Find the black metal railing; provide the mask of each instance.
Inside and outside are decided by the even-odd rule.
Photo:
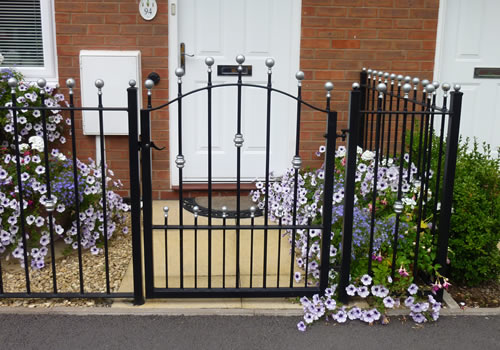
[[[412,267],[414,279],[419,276],[420,240],[422,233],[424,219],[431,217],[429,226],[436,254],[435,263],[440,265],[439,274],[446,276],[448,243],[454,180],[458,143],[462,96],[459,85],[454,85],[454,91],[449,92],[451,86],[445,83],[441,85],[437,82],[421,81],[417,78],[374,71],[370,69],[361,71],[359,84],[354,84],[350,99],[349,131],[346,180],[342,265],[340,275],[340,297],[345,302],[348,298],[345,288],[349,283],[353,229],[352,215],[354,206],[353,199],[355,194],[354,187],[357,165],[356,149],[369,150],[374,153],[374,173],[371,196],[371,210],[367,274],[372,274],[372,256],[374,252],[374,235],[377,212],[378,181],[379,167],[394,163],[398,167],[397,198],[393,207],[396,218],[393,227],[391,276],[394,280],[397,267],[398,243],[402,214],[404,206],[402,202],[404,186],[412,185],[416,190],[416,232],[414,244]],[[441,105],[437,105],[438,93],[442,93]]]
[[[40,79],[37,83],[41,100],[41,106],[31,106],[18,102],[18,94],[22,92],[18,88],[18,81],[12,76],[8,82],[11,100],[7,106],[0,106],[0,110],[11,116],[13,128],[13,140],[16,175],[10,184],[3,183],[2,186],[15,186],[16,198],[19,204],[31,200],[32,191],[26,191],[29,187],[22,177],[23,171],[22,164],[24,154],[20,147],[19,135],[23,135],[20,131],[20,126],[26,122],[20,122],[19,113],[39,111],[42,125],[40,136],[43,140],[43,165],[44,181],[41,181],[40,186],[45,186],[47,198],[41,206],[42,216],[45,212],[49,235],[49,240],[51,279],[51,290],[33,290],[31,277],[36,273],[30,266],[34,258],[30,252],[30,237],[34,235],[32,231],[28,232],[26,225],[26,205],[17,205],[15,212],[19,214],[18,219],[21,234],[19,238],[22,242],[22,263],[25,279],[24,291],[4,283],[1,263],[0,259],[0,298],[134,298],[135,305],[143,303],[142,288],[141,253],[139,212],[133,204],[132,209],[133,256],[135,284],[133,292],[117,292],[112,290],[110,279],[111,266],[109,259],[108,232],[108,221],[110,217],[107,200],[108,169],[105,163],[104,146],[104,114],[110,111],[129,112],[129,121],[137,120],[137,90],[134,86],[136,82],[132,81],[129,90],[129,108],[103,107],[102,100],[102,89],[104,82],[100,79],[96,81],[98,100],[98,107],[75,107],[74,102],[74,79],[66,80],[69,91],[69,103],[67,107],[58,105],[46,105],[47,96],[45,79]],[[83,270],[86,266],[83,257],[83,229],[81,219],[85,214],[81,207],[82,186],[79,181],[83,179],[78,169],[80,163],[78,159],[77,136],[75,130],[75,111],[97,111],[101,144],[100,164],[95,169],[99,174],[103,229],[102,241],[105,276],[104,285],[97,288],[103,292],[93,290],[96,286],[86,286]],[[51,172],[50,155],[52,148],[49,143],[48,120],[58,113],[69,113],[71,145],[71,156],[68,160],[68,167],[72,168],[70,172],[72,188],[66,192],[75,205],[68,209],[70,219],[74,226],[76,249],[78,256],[78,270],[74,272],[78,277],[78,291],[69,292],[58,286],[58,276],[56,260],[56,235],[54,226],[57,202],[66,199],[56,197],[53,192],[55,179]],[[135,202],[139,194],[137,184],[132,182],[132,197]],[[138,171],[137,159],[130,163],[132,176]],[[130,122],[131,133],[137,133],[137,123]],[[138,149],[131,146],[131,154]],[[2,204],[2,213],[6,207]]]

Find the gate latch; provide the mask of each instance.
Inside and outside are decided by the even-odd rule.
[[[141,140],[140,142],[139,140],[138,145],[140,149],[143,147],[150,147],[155,149],[159,151],[161,151],[165,149],[167,147],[161,147],[161,148],[157,146],[154,142],[150,142],[149,144],[144,144],[144,146]]]

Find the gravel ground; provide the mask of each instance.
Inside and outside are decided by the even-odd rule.
[[[121,282],[131,260],[131,234],[125,235],[120,233],[113,237],[109,242],[110,285],[112,291],[118,291]],[[84,292],[105,292],[106,288],[105,265],[104,254],[92,255],[88,250],[82,252]],[[60,257],[56,261],[56,272],[58,292],[79,292],[80,285],[79,280],[79,264],[77,251],[73,251],[70,255]],[[111,301],[104,299],[6,299],[0,299],[0,306],[48,307],[57,306],[98,306],[105,307],[110,305]],[[44,269],[30,272],[30,279],[32,292],[53,292],[51,261],[47,258],[47,265]],[[19,266],[3,270],[4,292],[26,292],[24,269]]]

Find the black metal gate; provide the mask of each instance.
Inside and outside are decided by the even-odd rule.
[[[142,186],[146,297],[259,297],[310,296],[325,290],[328,284],[330,235],[322,235],[321,250],[322,262],[319,285],[313,284],[307,280],[307,267],[309,262],[305,260],[306,276],[304,283],[299,284],[294,281],[294,275],[297,271],[295,264],[295,239],[291,240],[289,249],[291,257],[285,260],[280,236],[284,231],[295,232],[299,230],[322,230],[330,233],[332,193],[333,189],[334,156],[336,144],[337,113],[330,110],[330,93],[334,84],[326,83],[326,107],[322,109],[307,103],[301,99],[301,82],[305,75],[301,72],[297,72],[298,88],[297,97],[273,88],[271,82],[274,60],[267,58],[268,76],[267,86],[242,83],[242,76],[244,57],[240,54],[236,59],[238,66],[237,82],[217,85],[212,85],[212,58],[206,59],[208,77],[206,86],[186,93],[182,93],[182,78],[184,71],[180,68],[175,71],[178,81],[178,98],[160,106],[152,107],[151,102],[153,82],[146,82],[148,93],[148,106],[140,111],[141,133],[140,144],[142,163]],[[280,217],[278,225],[269,221],[268,190],[272,183],[270,176],[270,126],[273,121],[271,113],[272,93],[284,95],[297,102],[295,153],[292,162],[296,184],[302,163],[299,153],[302,105],[324,114],[327,122],[326,135],[326,189],[322,195],[324,203],[322,214],[311,209],[307,222],[297,222],[297,205],[294,209],[291,223],[285,224]],[[183,170],[185,162],[190,162],[183,154],[183,135],[192,131],[183,129],[183,104],[188,95],[206,93],[207,103],[208,166],[207,171],[208,199],[208,212],[205,224],[200,223],[200,217],[196,211],[192,214],[181,210],[175,216],[165,207],[163,224],[153,224],[152,177],[152,148],[157,148],[151,140],[150,125],[151,113],[177,103],[178,139],[178,153],[175,162],[179,176],[178,197],[178,208],[183,208],[184,196]],[[241,148],[244,142],[242,131],[242,94],[249,88],[267,90],[267,98],[266,133],[265,171],[262,175],[264,187],[263,222],[258,223],[253,211],[248,218],[242,218]],[[234,141],[236,149],[236,159],[226,159],[236,162],[236,208],[234,218],[229,218],[223,213],[222,218],[215,216],[213,206],[212,151],[212,93],[221,88],[237,88],[237,104]],[[155,266],[154,254],[159,254],[158,244],[153,242],[155,235],[163,239],[162,266]],[[137,154],[137,125],[131,125],[130,131],[131,143],[131,154]],[[136,214],[138,219],[138,174],[132,181],[132,202],[136,202]],[[262,233],[263,250],[258,252],[254,248],[254,239]],[[250,272],[249,280],[243,282],[241,274],[242,266],[249,266]],[[242,255],[242,239],[252,241],[250,251]],[[176,261],[174,265],[168,255],[173,253],[170,245],[175,244]],[[277,248],[269,244],[270,239],[278,237]],[[186,273],[186,265],[195,264],[188,277]],[[164,274],[165,279],[155,280],[155,274]],[[284,264],[288,265],[288,274],[283,275]],[[235,257],[227,256],[231,248]],[[295,204],[297,199],[297,186],[295,186]],[[221,246],[222,253],[213,247]],[[219,265],[222,258],[222,273]],[[172,277],[172,271],[179,274]],[[271,261],[276,262],[271,268]],[[172,243],[173,236],[177,242]]]

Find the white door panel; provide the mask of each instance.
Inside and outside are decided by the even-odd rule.
[[[246,58],[244,65],[252,65],[252,76],[243,76],[243,82],[262,85],[267,85],[266,57],[275,58],[272,81],[274,87],[295,94],[296,90],[295,72],[299,69],[300,0],[183,0],[177,2],[178,26],[178,43],[185,43],[186,53],[195,55],[187,58],[182,87],[184,93],[207,85],[207,67],[204,61],[208,55],[215,59],[212,75],[213,84],[236,83],[238,76],[217,76],[217,65],[236,65],[235,56],[242,53]],[[236,177],[236,148],[233,141],[237,125],[237,87],[224,87],[212,89],[212,128],[213,181],[232,182]],[[251,181],[265,176],[266,89],[242,88],[242,133],[245,141],[242,150],[242,181]],[[207,92],[203,91],[185,98],[183,102],[183,151],[186,161],[183,181],[207,182],[208,148],[207,121]],[[289,167],[293,155],[295,102],[273,93],[271,105],[271,169],[279,174]],[[175,107],[170,109],[171,123],[171,154],[174,160],[177,153],[177,113]],[[178,183],[177,169],[172,161],[172,178],[174,186]],[[171,97],[175,97],[177,92],[171,91]]]
[[[463,136],[477,137],[480,142],[487,141],[494,149],[500,145],[500,139],[497,134],[500,127],[500,78],[474,78],[474,68],[479,67],[491,67],[500,68],[500,45],[497,44],[500,33],[500,22],[498,18],[500,11],[500,0],[449,0],[443,2],[443,15],[441,19],[444,23],[441,39],[440,56],[437,63],[436,71],[438,80],[461,84],[464,95],[460,131]]]

